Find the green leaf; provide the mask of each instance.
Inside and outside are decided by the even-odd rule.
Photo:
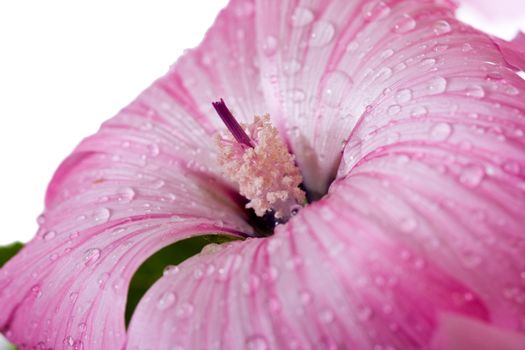
[[[10,259],[20,251],[23,246],[23,244],[19,242],[15,242],[10,245],[6,246],[0,247],[0,267],[1,267]]]
[[[204,236],[197,236],[179,241],[160,250],[153,255],[144,262],[135,273],[131,281],[128,294],[125,317],[127,326],[138,303],[147,290],[161,277],[166,266],[179,264],[183,261],[199,253],[203,247],[211,243],[220,244],[239,239],[231,236],[221,235],[206,235]]]

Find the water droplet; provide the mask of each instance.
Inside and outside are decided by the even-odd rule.
[[[358,310],[357,315],[357,316],[360,321],[366,321],[370,320],[373,314],[373,310],[369,307],[362,307]]]
[[[168,265],[164,268],[163,272],[163,276],[172,275],[173,275],[177,274],[180,270],[180,268],[178,266],[174,265]]]
[[[519,175],[521,172],[521,166],[517,161],[511,160],[507,160],[509,161],[504,162],[502,166],[503,170],[508,173],[514,175]]]
[[[267,36],[264,41],[262,47],[263,53],[267,56],[273,56],[277,51],[279,45],[278,42],[277,38],[273,36]]]
[[[472,51],[473,48],[472,48],[471,44],[467,43],[464,43],[462,46],[462,50],[463,52],[467,52]]]
[[[42,214],[37,217],[37,221],[38,225],[43,225],[46,221],[46,219],[45,214]]]
[[[306,96],[305,92],[301,89],[297,88],[295,88],[289,91],[289,97],[293,102],[297,103],[301,102],[305,100]]]
[[[474,164],[470,164],[464,168],[462,173],[460,176],[460,182],[466,186],[473,188],[479,186],[482,181],[485,175],[485,170],[481,166]]]
[[[301,303],[305,305],[309,304],[312,300],[312,296],[309,292],[305,291],[304,291],[300,293],[300,297]]]
[[[387,67],[383,67],[377,72],[376,77],[377,79],[381,81],[385,81],[389,78],[391,77],[393,72],[391,68]]]
[[[105,272],[100,275],[97,281],[98,284],[100,289],[104,289],[107,282],[110,276],[111,275],[107,272]]]
[[[407,14],[405,14],[399,18],[394,26],[394,31],[397,33],[404,33],[408,32],[412,30],[416,27],[416,22],[414,18]]]
[[[417,227],[417,221],[412,217],[405,217],[407,218],[403,218],[400,223],[400,228],[402,232],[406,233],[410,233],[414,231]]]
[[[158,179],[150,183],[150,187],[153,189],[158,189],[162,188],[165,184],[165,181],[161,179]]]
[[[354,41],[351,41],[353,42],[349,43],[346,49],[349,52],[351,52],[356,51],[359,47],[359,43]]]
[[[372,2],[366,3],[368,4],[363,7],[363,14],[366,20],[378,20],[384,18],[389,14],[391,10],[389,6],[385,3],[385,2],[382,1],[378,2]]]
[[[251,16],[254,13],[255,9],[255,5],[250,1],[246,1],[238,3],[234,10],[235,15],[240,18],[245,17]]]
[[[325,46],[330,43],[333,38],[335,33],[335,29],[334,25],[328,22],[324,21],[319,21],[314,24],[310,36],[309,45],[313,47],[321,47]]]
[[[323,100],[328,106],[333,107],[337,107],[342,103],[343,97],[348,94],[348,90],[352,87],[353,83],[351,78],[344,72],[340,71],[334,71],[328,75],[323,93]]]
[[[470,97],[478,98],[482,98],[485,96],[485,92],[482,86],[474,84],[467,86],[466,90],[466,95]]]
[[[89,249],[85,252],[83,257],[83,261],[86,266],[90,266],[92,265],[100,258],[101,254],[101,250],[97,248],[93,248]]]
[[[433,58],[428,58],[423,60],[418,64],[422,67],[429,67],[435,64],[436,62],[437,61]]]
[[[46,232],[43,236],[43,238],[45,241],[49,241],[56,237],[56,232],[54,231],[50,231]]]
[[[124,291],[124,287],[126,283],[126,281],[123,277],[119,277],[113,282],[112,286],[115,292],[117,293],[122,292]]]
[[[452,126],[448,123],[444,122],[440,122],[431,127],[430,132],[430,138],[435,141],[444,141],[448,139],[451,135],[453,130]]]
[[[390,57],[394,54],[394,50],[390,49],[386,49],[381,53],[380,57],[384,59]]]
[[[469,269],[472,269],[478,267],[482,262],[482,258],[473,251],[468,250],[464,250],[461,255],[461,259],[463,266]]]
[[[294,58],[283,65],[283,71],[286,76],[292,76],[298,73],[300,70],[302,66],[300,62]]]
[[[435,22],[433,26],[433,30],[436,35],[442,35],[450,32],[452,29],[449,23],[445,20],[439,20]]]
[[[69,299],[72,300],[70,301],[74,303],[77,299],[79,295],[79,293],[77,292],[72,292],[71,294],[70,292]]]
[[[123,187],[118,189],[118,200],[122,202],[131,202],[135,197],[136,193],[133,188],[129,187]]]
[[[430,94],[440,94],[446,91],[447,86],[447,82],[445,78],[441,77],[437,77],[432,79],[428,82],[427,88]]]
[[[319,321],[320,319],[321,323],[323,323],[327,324],[333,322],[334,318],[334,315],[332,311],[330,310],[324,310],[320,315]]]
[[[154,143],[148,145],[149,153],[152,157],[155,157],[159,155],[160,153],[160,149],[158,145]]]
[[[403,89],[398,91],[395,97],[396,101],[401,104],[404,104],[408,102],[412,99],[413,96],[412,91],[411,89]]]
[[[178,306],[178,307],[176,311],[176,317],[180,319],[186,319],[192,316],[194,311],[194,305],[188,302],[185,302]]]
[[[314,17],[314,15],[311,10],[308,9],[303,7],[297,7],[294,11],[291,18],[291,23],[293,27],[300,27],[305,26],[309,24],[313,21]]]
[[[511,96],[515,96],[519,94],[519,91],[515,86],[511,85],[506,85],[503,87],[503,91],[507,94]]]
[[[93,213],[93,217],[96,222],[100,224],[105,223],[108,221],[111,216],[111,213],[109,209],[104,207],[99,207],[101,208],[97,208]]]
[[[402,109],[400,105],[392,105],[387,109],[387,113],[389,116],[393,116],[399,114],[399,113]]]
[[[428,113],[429,112],[427,108],[423,106],[416,106],[411,112],[411,116],[416,118],[420,118],[426,116]]]
[[[64,345],[69,346],[70,346],[70,347],[74,345],[74,338],[71,336],[67,336],[64,340],[64,342],[63,340]]]
[[[268,343],[265,337],[261,335],[254,335],[247,337],[245,341],[246,349],[249,350],[268,350],[269,348]]]
[[[166,291],[160,295],[160,297],[157,302],[157,308],[160,310],[164,310],[173,305],[176,301],[176,296],[173,292],[169,291]]]

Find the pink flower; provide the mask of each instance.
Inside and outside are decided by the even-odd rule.
[[[73,348],[82,349],[519,349],[525,348],[525,82],[515,72],[525,68],[523,35],[510,43],[490,37],[456,20],[449,1],[321,1],[263,1],[233,0],[219,17],[201,45],[181,58],[172,69],[93,135],[84,140],[58,169],[48,189],[45,212],[38,235],[0,271],[0,330],[23,349]],[[254,115],[269,114],[294,155],[310,199],[315,199],[287,222],[276,227],[272,237],[256,238],[235,184],[220,171],[214,135],[225,128],[210,104],[222,96],[242,122],[251,122]],[[127,285],[138,266],[160,248],[191,236],[212,233],[234,236],[244,240],[208,248],[167,273],[144,295],[126,331],[124,321]]]

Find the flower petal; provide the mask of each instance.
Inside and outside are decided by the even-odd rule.
[[[252,41],[242,40],[241,32],[248,36],[253,35],[253,9],[248,2],[233,2],[228,11],[222,13],[200,47],[186,54],[166,75],[155,83],[115,117],[105,123],[97,134],[84,140],[58,170],[48,188],[45,213],[40,220],[41,227],[36,237],[0,271],[0,328],[8,338],[22,347],[76,347],[114,349],[121,348],[125,341],[124,310],[129,280],[140,264],[160,248],[193,235],[219,233],[233,235],[249,234],[253,231],[246,222],[241,200],[227,180],[222,179],[216,161],[213,137],[221,121],[211,110],[211,102],[218,97],[230,98],[230,105],[251,119],[254,111],[264,111],[260,90],[254,88],[258,79],[258,71],[255,66],[242,63],[255,57]]]
[[[502,350],[519,350],[525,348],[525,335],[496,328],[480,322],[463,317],[459,317],[455,315],[444,315],[440,321],[440,325],[433,344],[433,349],[462,350],[469,350],[473,349],[480,350],[491,350],[495,349]]]
[[[420,349],[428,346],[436,326],[438,315],[445,310],[488,321],[490,315],[480,296],[467,288],[438,264],[424,259],[420,248],[398,239],[398,234],[385,232],[381,226],[356,211],[349,210],[349,197],[338,192],[304,209],[286,224],[278,227],[276,234],[270,239],[253,239],[211,249],[182,263],[176,273],[161,278],[148,292],[139,305],[130,324],[128,346],[132,348],[223,348],[232,349],[343,348],[370,349],[374,347],[409,349]]]
[[[274,50],[261,49],[263,85],[271,112],[287,135],[303,174],[307,188],[315,193],[323,194],[334,177],[341,158],[342,143],[355,141],[359,130],[367,134],[409,116],[425,116],[428,111],[451,114],[456,105],[464,110],[476,104],[476,112],[489,109],[498,110],[495,101],[510,109],[523,104],[517,97],[523,87],[523,81],[509,70],[507,62],[488,36],[461,23],[453,17],[454,7],[445,2],[427,1],[374,1],[349,3],[345,1],[315,1],[303,4],[292,1],[283,1],[276,5],[258,5],[257,33],[260,43],[273,40],[278,44]],[[398,132],[392,132],[389,137],[397,138]]]

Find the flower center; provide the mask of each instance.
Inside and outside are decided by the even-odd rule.
[[[255,116],[253,123],[245,125],[239,124],[222,99],[212,104],[231,134],[218,134],[217,139],[217,144],[220,150],[219,155],[219,163],[228,177],[238,183],[240,194],[249,199],[246,208],[252,208],[258,217],[272,215],[276,223],[285,223],[306,203],[305,192],[299,188],[302,182],[302,177],[299,170],[294,161],[294,156],[290,154],[286,145],[276,129],[271,124],[269,115]]]

